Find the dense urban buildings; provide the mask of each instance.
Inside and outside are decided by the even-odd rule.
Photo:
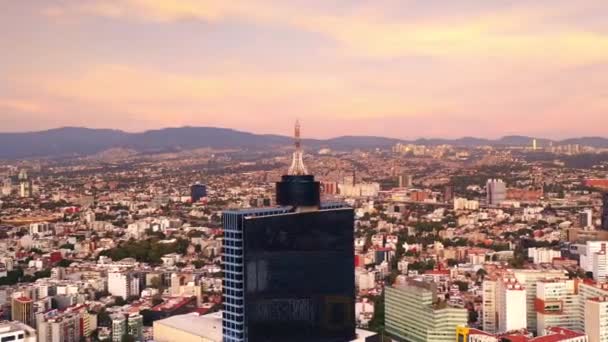
[[[0,315],[7,334],[31,341],[65,342],[77,340],[134,341],[210,340],[214,341],[317,340],[339,341],[418,340],[452,341],[459,336],[471,341],[491,341],[509,338],[525,341],[602,341],[603,324],[595,318],[608,296],[606,247],[608,231],[602,229],[604,208],[603,185],[608,173],[608,159],[599,147],[559,148],[545,144],[518,146],[471,146],[416,144],[349,148],[320,146],[313,139],[305,154],[301,147],[210,149],[144,153],[112,150],[96,156],[4,161],[0,165]],[[204,180],[205,192],[191,191]]]

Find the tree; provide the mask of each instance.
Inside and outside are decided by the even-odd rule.
[[[72,263],[72,261],[67,259],[63,259],[57,263],[57,266],[62,267],[69,267]]]
[[[129,303],[139,300],[141,298],[137,295],[132,295],[130,296],[125,300]]]
[[[95,300],[100,300],[101,298],[109,296],[109,294],[106,290],[102,291],[95,292]]]
[[[454,284],[458,285],[459,291],[464,292],[468,291],[469,286],[468,282],[462,281],[455,281]]]
[[[164,302],[161,295],[157,294],[158,295],[154,295],[151,300],[153,306],[159,305],[160,304]]]
[[[447,264],[449,267],[453,267],[459,264],[459,262],[455,259],[449,258],[451,259],[447,259]]]
[[[45,253],[41,250],[37,248],[31,248],[30,251],[31,252],[35,254],[38,254],[41,255]]]
[[[156,289],[160,289],[162,287],[162,283],[160,278],[157,276],[155,276],[150,279],[150,283],[149,286]]]
[[[59,247],[61,249],[65,249],[74,250],[74,245],[69,243],[66,243],[64,244]]]
[[[369,329],[373,331],[380,332],[384,332],[385,316],[385,308],[384,301],[385,295],[383,290],[381,295],[374,298],[374,314],[372,319],[369,323]]]
[[[107,312],[104,307],[98,314],[97,312],[98,324],[99,326],[108,327],[110,327],[112,324],[112,320],[108,312]]]
[[[122,297],[120,296],[116,296],[115,295],[114,300],[115,305],[119,306],[123,306],[127,304],[126,300]]]
[[[135,337],[127,333],[123,335],[121,339],[121,342],[135,342],[137,341]]]

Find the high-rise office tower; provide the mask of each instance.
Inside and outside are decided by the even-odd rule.
[[[198,202],[203,198],[207,196],[207,189],[205,185],[198,183],[191,185],[191,202],[194,203]]]
[[[33,192],[32,189],[33,189],[32,180],[30,179],[26,170],[21,170],[18,176],[20,189],[19,187],[20,198],[21,197],[31,197]]]
[[[602,214],[601,229],[604,230],[608,231],[608,192],[604,192],[602,196],[602,202],[603,206],[602,210]]]
[[[402,340],[414,342],[437,341],[454,341],[456,337],[456,327],[466,325],[468,316],[467,309],[449,305],[445,299],[439,298],[436,283],[413,279],[407,279],[407,283],[385,288],[386,326],[386,332],[392,337]]]
[[[444,201],[445,203],[449,203],[453,202],[454,198],[454,186],[452,185],[446,185],[444,188]]]
[[[112,324],[112,342],[120,342],[128,331],[127,323],[127,319],[125,315],[120,313],[118,313],[111,316]]]
[[[34,323],[33,302],[31,298],[25,297],[18,297],[12,299],[11,304],[11,316],[12,320],[21,322],[30,326],[34,328]]]
[[[229,211],[223,213],[224,230],[223,251],[224,286],[223,291],[223,340],[227,342],[305,341],[336,342],[350,341],[355,338],[354,290],[354,239],[353,235],[354,217],[353,209],[341,203],[330,203],[324,204],[320,202],[320,184],[307,171],[302,160],[302,152],[299,139],[299,124],[296,128],[296,149],[289,172],[276,185],[276,201],[278,207]]]
[[[487,198],[487,205],[498,205],[502,202],[506,200],[506,184],[500,179],[489,179],[486,184]]]
[[[578,219],[578,223],[581,228],[586,228],[588,229],[593,228],[593,214],[592,209],[588,208],[579,212]]]
[[[143,341],[143,316],[137,313],[133,313],[129,315],[128,320],[127,326],[128,334],[134,337],[136,341]]]
[[[482,286],[482,305],[483,309],[482,322],[484,331],[495,333],[526,328],[527,324],[526,305],[526,289],[510,274],[506,274],[497,278],[484,279]]]
[[[407,188],[412,187],[413,183],[413,179],[412,175],[405,173],[403,173],[398,176],[398,186],[401,188],[405,187]]]

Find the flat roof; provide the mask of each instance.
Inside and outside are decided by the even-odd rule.
[[[216,341],[222,341],[222,312],[220,311],[201,316],[195,313],[172,316],[168,318],[153,322],[154,326],[161,325],[169,327],[198,336]]]

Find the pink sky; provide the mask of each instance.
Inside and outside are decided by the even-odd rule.
[[[0,131],[26,131],[68,126],[80,126],[138,131],[171,126],[220,126],[261,133],[289,134],[295,117],[301,119],[305,136],[378,135],[403,138],[479,136],[486,137],[519,134],[556,138],[589,135],[607,136],[608,118],[608,23],[605,19],[605,0],[572,1],[568,0],[507,1],[381,0],[376,1],[316,0],[256,0],[236,1],[162,0],[56,0],[52,1],[10,1],[2,6],[0,25]]]

